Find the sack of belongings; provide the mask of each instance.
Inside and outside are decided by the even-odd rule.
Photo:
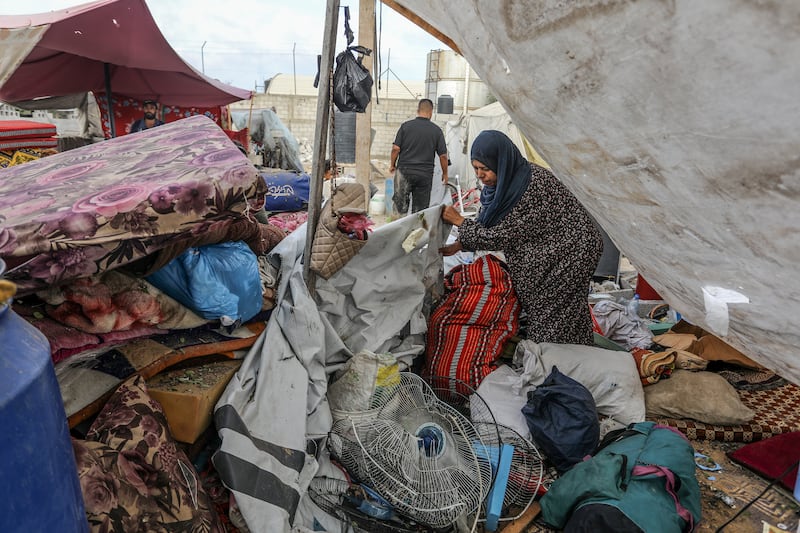
[[[553,464],[559,473],[564,473],[585,457],[593,453],[600,441],[600,427],[595,403],[590,391],[579,382],[563,374],[554,366],[551,372],[541,385],[528,393],[528,401],[522,410],[534,441],[541,451]]]
[[[693,530],[701,517],[700,489],[695,474],[694,450],[687,439],[676,430],[650,422],[641,422],[608,434],[593,457],[576,465],[564,475],[555,481],[540,502],[543,521],[565,531],[617,532],[622,531],[645,531],[649,533],[676,533]]]
[[[443,377],[458,380],[476,389],[485,377],[496,369],[504,346],[517,332],[518,328],[520,307],[512,286],[509,272],[505,263],[495,256],[487,255],[479,258],[472,264],[458,266],[452,269],[445,279],[445,297],[431,313],[428,326],[424,375],[434,377]],[[459,385],[459,394],[471,394],[465,386]],[[440,383],[434,380],[435,386],[449,387],[448,379]]]

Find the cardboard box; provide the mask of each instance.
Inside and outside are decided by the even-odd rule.
[[[150,396],[162,405],[172,434],[177,441],[192,443],[210,426],[214,407],[228,383],[241,364],[241,360],[228,360],[175,370],[170,370],[157,375],[147,381]]]
[[[688,347],[684,348],[688,351],[697,355],[709,361],[720,361],[745,367],[758,370],[762,370],[765,368],[748,357],[743,353],[731,346],[721,339],[699,327],[691,324],[683,320],[681,320],[671,328],[670,333],[677,333],[687,335],[693,335],[695,338]]]

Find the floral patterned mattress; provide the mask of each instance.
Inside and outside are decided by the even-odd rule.
[[[181,239],[189,239],[263,205],[265,189],[256,169],[214,122],[203,116],[194,116],[142,132],[105,141],[0,170],[0,257],[8,266],[4,277],[14,282],[22,294],[126,265]]]

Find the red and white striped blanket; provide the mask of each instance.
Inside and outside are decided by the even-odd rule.
[[[445,279],[446,296],[432,313],[429,322],[424,373],[434,381],[437,376],[454,378],[476,389],[481,381],[497,367],[496,362],[501,354],[504,344],[518,331],[520,306],[512,285],[507,266],[499,259],[491,254],[478,258],[473,264],[456,266]],[[457,382],[450,379],[435,385],[447,387]],[[468,394],[469,390],[458,390],[462,394]]]

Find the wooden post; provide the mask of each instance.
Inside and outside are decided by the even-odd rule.
[[[316,124],[308,209],[307,233],[303,257],[303,267],[304,277],[309,291],[313,296],[315,292],[316,274],[310,270],[311,249],[315,232],[321,209],[322,189],[324,174],[324,162],[326,157],[329,127],[330,107],[330,87],[336,40],[336,32],[338,24],[339,0],[328,0],[327,4],[318,90]]]
[[[358,113],[356,117],[356,144],[355,148],[356,170],[356,180],[364,186],[366,195],[365,202],[369,205],[369,196],[371,172],[370,150],[371,146],[371,127],[372,101],[370,101],[364,113]],[[358,44],[370,49],[374,48],[375,38],[375,0],[359,0],[359,21]],[[378,51],[373,49],[372,55],[363,57],[363,66],[368,69],[374,80],[373,55]]]

